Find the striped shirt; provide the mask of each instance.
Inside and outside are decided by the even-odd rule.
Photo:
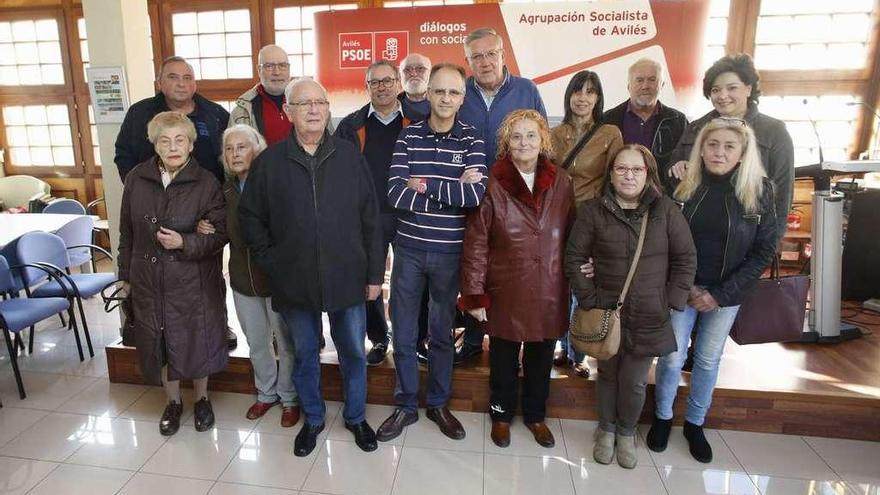
[[[398,210],[399,218],[395,243],[401,246],[434,252],[459,253],[463,245],[466,209],[478,206],[486,190],[487,172],[483,141],[474,127],[456,120],[450,132],[444,136],[436,136],[426,121],[415,123],[402,130],[396,143],[389,172],[388,191],[388,202]],[[479,183],[463,184],[459,180],[465,170],[476,169],[484,175]],[[426,191],[422,194],[406,186],[410,178],[425,179]]]

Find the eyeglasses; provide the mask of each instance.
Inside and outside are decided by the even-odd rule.
[[[325,100],[304,100],[306,101],[292,102],[288,103],[289,106],[302,110],[308,110],[314,107],[322,108],[329,105],[329,101]]]
[[[455,89],[428,89],[435,97],[441,98],[445,96],[452,98],[458,98],[463,96],[464,94],[463,92]]]
[[[715,124],[732,125],[740,125],[745,127],[749,124],[743,119],[734,117],[717,117],[712,119],[711,123]]]
[[[406,74],[420,74],[424,73],[428,70],[427,67],[423,66],[409,66],[403,69],[402,68],[402,72]]]
[[[377,89],[381,86],[387,88],[391,88],[399,80],[395,78],[387,77],[382,79],[371,79],[367,81],[367,83],[371,89]]]
[[[614,165],[613,169],[614,173],[619,176],[624,177],[629,173],[632,173],[634,177],[639,177],[645,175],[647,171],[647,167],[626,167]]]
[[[286,70],[290,68],[290,64],[286,62],[279,63],[264,63],[260,64],[260,67],[265,70],[270,71],[277,69],[280,70]]]
[[[496,49],[481,53],[475,53],[471,54],[468,58],[471,62],[480,63],[484,61],[484,60],[488,60],[493,62],[498,61],[501,55],[502,51],[501,49]]]

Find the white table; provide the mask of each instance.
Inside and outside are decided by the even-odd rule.
[[[0,248],[24,234],[29,232],[40,231],[53,233],[74,219],[83,215],[71,214],[31,213],[18,213],[14,214],[6,213],[0,213]],[[98,220],[98,216],[92,216],[94,220]]]

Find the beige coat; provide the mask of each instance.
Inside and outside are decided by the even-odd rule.
[[[612,125],[602,125],[587,144],[582,149],[567,170],[572,180],[576,203],[578,204],[598,196],[602,183],[609,157],[614,156],[624,144],[622,136],[618,128]],[[573,125],[562,123],[551,130],[551,139],[554,153],[553,162],[561,165],[570,151],[577,143],[581,136],[577,134]]]

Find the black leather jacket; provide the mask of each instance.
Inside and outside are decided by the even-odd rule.
[[[747,213],[733,191],[725,196],[725,209],[727,217],[718,220],[727,223],[728,228],[720,284],[707,289],[720,306],[734,306],[741,303],[744,293],[760,276],[771,263],[776,253],[776,229],[775,198],[773,182],[767,178],[763,178],[764,186],[758,213]],[[703,183],[684,205],[683,212],[689,225],[709,187]]]
[[[687,119],[683,113],[658,101],[657,123],[652,141],[651,150],[658,164],[658,169],[662,175],[668,168],[668,164],[672,153],[688,125]],[[623,134],[623,121],[629,99],[604,113],[604,123],[617,126]]]

